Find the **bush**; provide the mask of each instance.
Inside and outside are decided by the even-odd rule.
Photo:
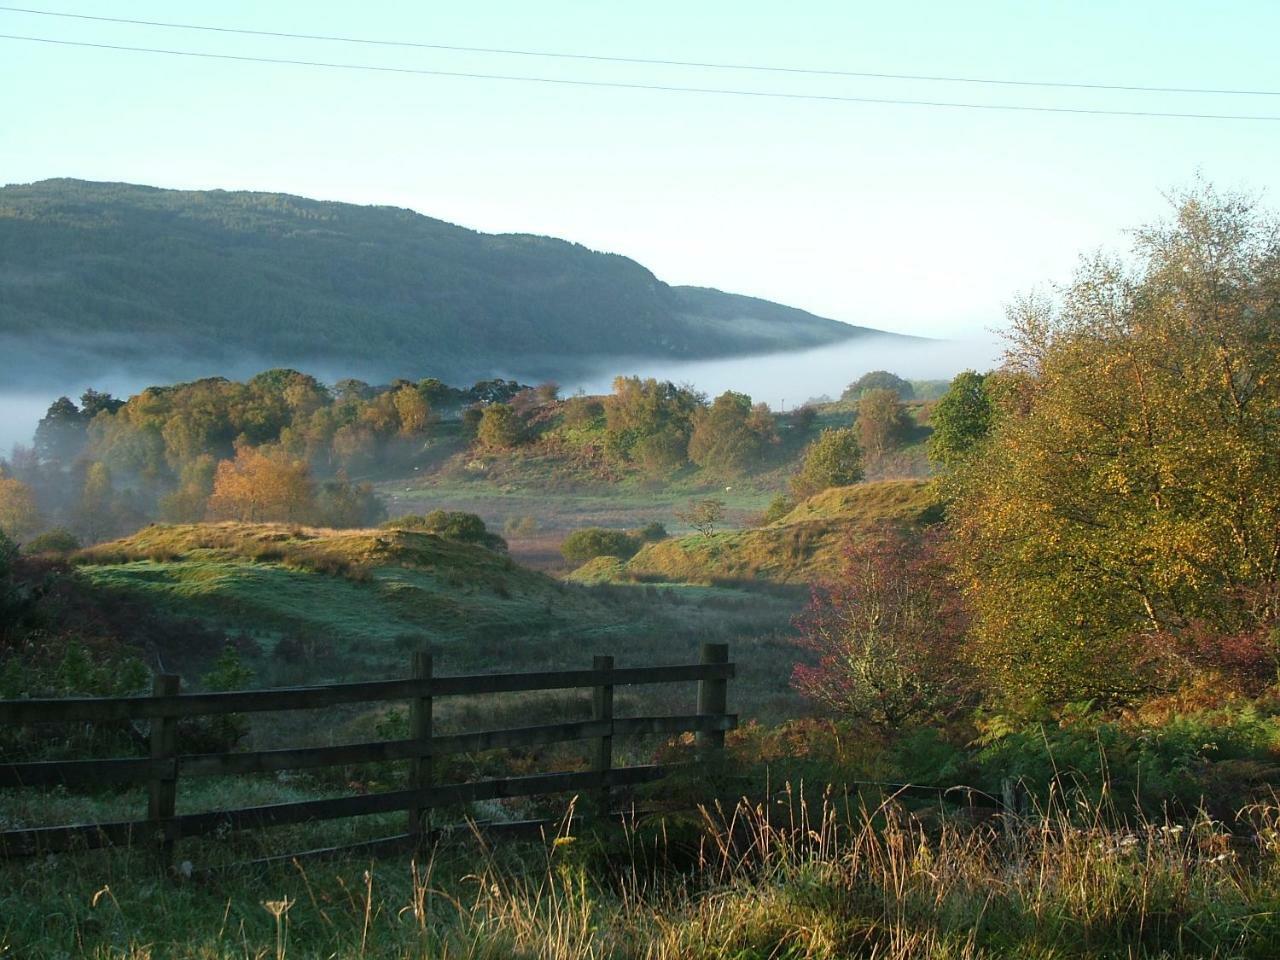
[[[665,527],[665,525],[658,521],[653,521],[631,532],[634,537],[644,543],[657,542],[668,538],[669,534]]]
[[[336,528],[361,528],[375,525],[387,518],[387,511],[385,503],[368,483],[354,483],[340,476],[336,479],[324,482],[320,487],[316,507],[316,517],[318,525]]]
[[[888,526],[851,541],[834,580],[815,589],[810,604],[797,621],[797,643],[817,661],[797,663],[791,681],[800,692],[839,716],[883,728],[885,732],[949,717],[966,704],[969,687],[961,649],[965,623],[957,594],[935,536],[916,537]]]
[[[480,423],[483,417],[483,407],[477,406],[471,406],[463,410],[461,417],[461,423],[464,436],[468,439],[475,439],[478,433]]]
[[[1231,818],[1252,799],[1272,792],[1280,782],[1280,770],[1274,758],[1277,736],[1275,725],[1251,706],[1177,715],[1164,723],[1148,725],[1105,720],[1090,712],[1088,705],[1069,705],[1056,722],[1028,724],[990,737],[977,757],[981,787],[995,793],[1005,778],[1017,779],[1043,803],[1052,788],[1082,795],[1097,802],[1106,790],[1118,804],[1133,805],[1153,813],[1172,807],[1175,814],[1188,813],[1202,806],[1221,819]]]
[[[487,530],[485,523],[478,515],[469,512],[436,510],[424,515],[407,515],[387,521],[380,525],[381,529],[386,529],[433,533],[443,538],[457,542],[474,544],[498,551],[505,551],[508,545],[502,537]]]
[[[761,517],[761,525],[768,525],[781,519],[791,512],[795,507],[795,501],[784,494],[778,494],[772,499]]]
[[[248,735],[251,729],[249,719],[244,714],[230,714],[193,718],[179,729],[185,748],[194,752],[222,752],[234,750]],[[247,689],[252,684],[254,672],[244,664],[237,648],[229,643],[212,665],[210,671],[201,677],[201,685],[205,690],[221,692]]]
[[[518,445],[524,438],[525,430],[524,425],[514,407],[508,404],[496,403],[484,407],[477,428],[477,440],[486,447],[497,449],[507,449]]]
[[[861,447],[871,458],[878,460],[904,443],[910,433],[913,424],[900,398],[892,389],[878,388],[864,391],[859,400],[856,426],[858,430]]]
[[[76,536],[64,528],[54,528],[32,539],[23,545],[22,552],[28,555],[55,554],[64,555],[75,551],[81,548],[82,544]]]
[[[605,422],[604,402],[595,396],[574,396],[565,401],[563,408],[562,423],[565,428],[572,430],[592,430],[604,428]]]
[[[505,536],[512,538],[526,538],[535,536],[539,529],[539,522],[535,517],[527,515],[518,517],[512,516],[505,519],[503,530]]]
[[[625,560],[633,556],[638,551],[641,544],[637,538],[623,531],[600,528],[584,528],[571,532],[561,545],[561,554],[567,562],[576,566],[600,556],[610,556]]]
[[[793,491],[798,497],[807,497],[831,487],[848,485],[860,481],[863,477],[861,449],[856,431],[852,428],[825,429],[807,449],[801,467],[790,483]]]

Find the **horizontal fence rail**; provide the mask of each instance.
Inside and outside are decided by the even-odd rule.
[[[145,819],[0,831],[0,856],[20,856],[145,842],[155,844],[167,865],[179,840],[211,834],[403,811],[409,811],[409,833],[354,846],[402,849],[422,841],[424,816],[429,810],[483,801],[573,792],[590,794],[597,812],[607,812],[610,790],[652,782],[670,770],[656,765],[613,767],[612,746],[615,737],[695,733],[700,756],[723,749],[724,733],[736,727],[737,717],[726,712],[727,681],[736,673],[725,644],[705,644],[701,663],[614,669],[611,657],[597,657],[593,669],[434,677],[429,654],[416,654],[410,679],[262,690],[181,694],[176,676],[157,677],[153,697],[0,700],[0,722],[13,725],[151,720],[151,756],[0,763],[0,789],[57,785],[148,784],[148,811]],[[343,704],[406,701],[411,705],[410,738],[236,753],[179,754],[175,723],[182,718],[240,713],[324,708]],[[188,777],[236,776],[390,761],[410,762],[410,786],[406,789],[207,812],[176,814],[177,782]],[[586,688],[593,690],[593,719],[433,736],[433,698]],[[572,741],[594,741],[592,770],[542,773],[451,784],[433,783],[433,758],[514,747],[539,746]],[[613,717],[613,689],[619,685],[697,682],[698,713],[682,715]]]
[[[461,676],[228,692],[112,698],[24,699],[0,701],[0,722],[16,724],[73,721],[115,721],[322,708],[351,703],[391,701],[425,697],[492,694],[594,687],[733,679],[734,664],[718,663],[632,668]]]

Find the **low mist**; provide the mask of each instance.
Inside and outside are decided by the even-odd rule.
[[[824,395],[837,399],[846,386],[866,372],[883,368],[907,379],[949,379],[965,369],[987,370],[997,365],[1001,350],[996,339],[903,341],[895,338],[869,337],[814,349],[701,361],[681,362],[650,358],[611,361],[595,375],[562,381],[562,393],[567,395],[581,390],[590,395],[610,392],[613,378],[619,374],[652,377],[692,386],[712,397],[730,389],[745,393],[776,410],[791,409]]]
[[[0,456],[7,455],[15,444],[30,445],[36,425],[57,395],[51,396],[44,394],[0,394]]]
[[[994,337],[962,341],[920,340],[869,337],[809,350],[686,362],[657,358],[602,358],[588,364],[577,358],[560,362],[544,357],[528,367],[478,369],[463,371],[388,371],[380,378],[364,370],[337,371],[330,360],[322,363],[240,360],[223,370],[196,368],[188,361],[175,361],[165,372],[148,377],[126,376],[117,371],[100,376],[86,374],[82,382],[68,383],[65,373],[50,375],[48,388],[28,385],[38,378],[28,376],[20,389],[0,394],[0,455],[9,453],[14,444],[30,444],[38,421],[59,395],[77,398],[86,387],[94,387],[125,398],[147,386],[218,374],[241,380],[274,366],[289,365],[330,382],[352,375],[386,383],[398,375],[414,379],[433,375],[459,386],[487,377],[500,376],[531,383],[555,378],[561,385],[563,395],[608,393],[616,375],[637,375],[687,384],[712,396],[730,389],[743,392],[777,410],[793,408],[820,396],[838,397],[846,385],[870,370],[885,369],[908,379],[948,379],[964,369],[986,370],[997,364],[1000,350]]]

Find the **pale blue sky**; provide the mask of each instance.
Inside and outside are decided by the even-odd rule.
[[[847,321],[926,335],[961,336],[1000,323],[1003,303],[1020,290],[1068,278],[1081,251],[1125,245],[1123,230],[1162,214],[1164,192],[1202,174],[1220,185],[1260,191],[1273,205],[1280,180],[1280,124],[1010,113],[759,99],[332,71],[54,47],[0,40],[0,183],[68,176],[179,187],[277,190],[330,199],[403,206],[478,229],[550,234],[632,256],[669,282],[701,284],[775,299]],[[32,6],[79,13],[453,44],[861,70],[1161,85],[1280,89],[1280,2],[803,2],[497,2],[159,2],[155,0],[29,0]],[[134,45],[465,71],[876,96],[1152,110],[1280,115],[1280,97],[1184,96],[787,76],[500,57],[194,33],[0,13],[0,33]]]

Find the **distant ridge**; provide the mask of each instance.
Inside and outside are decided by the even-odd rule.
[[[487,235],[402,209],[319,201],[276,193],[167,190],[153,187],[62,179],[0,188],[0,377],[16,385],[64,375],[85,381],[103,375],[164,379],[219,373],[233,374],[283,364],[366,378],[431,375],[458,381],[504,371],[547,376],[565,375],[603,357],[698,359],[819,346],[868,335],[896,337],[762,300],[699,287],[670,287],[633,260],[552,238],[520,234]]]

